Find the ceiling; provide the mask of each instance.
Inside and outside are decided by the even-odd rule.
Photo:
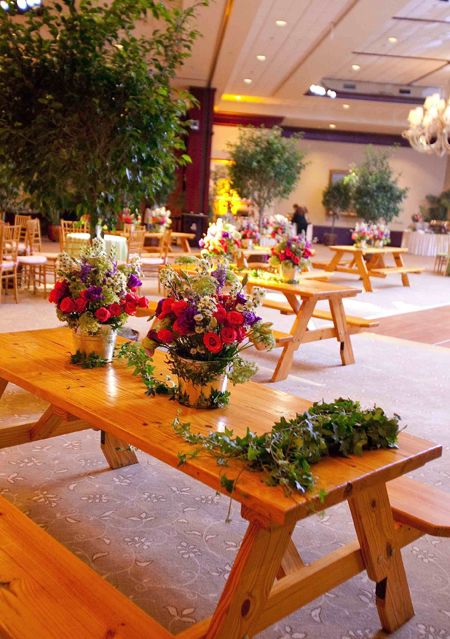
[[[369,98],[372,92],[386,93],[386,83],[402,85],[403,90],[418,89],[422,95],[436,88],[448,94],[450,90],[450,2],[440,0],[290,0],[210,0],[210,5],[198,10],[197,27],[202,35],[195,43],[192,55],[177,75],[177,86],[208,86],[216,88],[216,110],[222,112],[283,116],[285,125],[321,128],[335,126],[336,130],[399,133],[404,130],[411,104]],[[356,99],[356,95],[332,98],[306,95],[311,84],[329,84],[338,81],[356,83],[358,93],[365,94],[366,99]],[[195,0],[178,0],[185,6],[191,6]],[[263,54],[266,60],[257,60]],[[286,24],[276,25],[281,20]]]

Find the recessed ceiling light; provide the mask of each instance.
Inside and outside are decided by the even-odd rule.
[[[357,71],[361,69],[360,65],[356,64],[352,64],[352,70]]]
[[[327,96],[333,99],[335,99],[337,95],[336,91],[329,89],[328,89],[326,93]]]
[[[323,86],[319,85],[312,84],[309,88],[309,91],[315,95],[324,96],[326,95],[326,90]]]
[[[393,44],[397,43],[398,41],[399,40],[395,37],[393,36],[389,36],[391,37],[388,37],[388,41]]]
[[[350,109],[350,105],[348,104],[344,104],[342,105],[343,109]]]
[[[283,27],[287,25],[287,22],[284,20],[276,20],[275,24],[279,27]]]
[[[256,56],[257,60],[261,61],[265,61],[266,60],[266,56],[261,54]]]
[[[336,124],[332,123],[330,123],[329,126],[330,129],[334,129],[336,128]]]
[[[248,78],[244,78],[244,80],[243,80],[245,84],[250,84],[252,83],[252,79]]]

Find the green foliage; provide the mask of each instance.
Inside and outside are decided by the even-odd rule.
[[[20,204],[20,185],[15,177],[13,168],[8,160],[3,159],[2,163],[0,158],[0,220],[1,218],[1,213],[16,210]]]
[[[93,221],[123,207],[124,201],[136,202],[145,197],[155,200],[171,181],[177,164],[187,161],[181,153],[186,124],[181,121],[189,106],[190,95],[182,92],[175,94],[169,86],[177,68],[188,55],[196,34],[188,24],[201,0],[185,11],[156,0],[117,0],[106,4],[92,0],[60,0],[60,2],[44,2],[38,11],[28,11],[17,19],[13,8],[0,12],[0,147],[5,158],[12,166],[14,174],[29,196],[29,205],[53,217],[63,211],[92,214]],[[137,35],[135,27],[141,20],[147,20],[146,35]]]
[[[178,416],[173,422],[174,431],[186,442],[197,447],[195,451],[195,457],[203,450],[214,456],[220,466],[226,466],[230,459],[240,459],[248,469],[266,472],[266,483],[271,486],[282,485],[288,494],[293,489],[303,492],[313,487],[314,481],[310,466],[328,455],[348,456],[352,454],[361,455],[364,450],[396,447],[399,428],[399,416],[388,417],[382,409],[376,406],[367,410],[361,408],[360,403],[347,399],[340,398],[330,403],[314,403],[309,410],[290,419],[282,418],[274,424],[271,432],[258,435],[248,429],[244,437],[234,436],[233,430],[227,429],[223,432],[212,432],[207,435],[193,433],[189,423],[183,423]],[[222,475],[221,484],[229,493],[233,490],[237,482]],[[183,453],[183,464],[187,461],[188,455]]]
[[[259,210],[261,227],[265,209],[277,199],[288,197],[299,180],[301,173],[305,167],[305,152],[300,149],[298,143],[299,135],[288,138],[282,136],[282,130],[279,126],[269,129],[248,127],[239,129],[239,137],[236,143],[227,144],[232,163],[229,168],[229,174],[233,188],[239,193],[240,197],[251,199]]]
[[[81,368],[90,369],[95,368],[104,367],[108,364],[108,360],[100,357],[97,353],[93,353],[87,354],[78,350],[75,354],[72,354],[70,360],[72,364],[80,366]]]
[[[381,218],[387,223],[391,222],[400,212],[401,204],[406,196],[408,189],[398,187],[398,178],[394,175],[389,163],[389,156],[385,151],[378,152],[369,146],[366,150],[364,162],[353,168],[350,174],[349,179],[352,189],[352,199],[353,207],[358,216],[367,222],[378,222]]]
[[[438,220],[443,221],[447,221],[449,217],[450,207],[450,190],[442,192],[438,197],[431,194],[426,196],[427,206],[421,207],[424,217],[426,221]]]
[[[348,211],[350,208],[352,200],[352,190],[350,180],[344,179],[331,184],[324,190],[322,198],[322,203],[326,210],[331,214],[332,220],[332,229],[334,229],[335,222],[341,212]]]
[[[157,394],[164,394],[174,396],[176,392],[176,386],[169,376],[160,374],[159,378],[155,378],[155,368],[152,358],[150,358],[143,347],[139,344],[130,342],[122,345],[117,352],[117,358],[126,360],[128,366],[133,368],[133,375],[140,376],[146,388],[146,394],[153,396]]]

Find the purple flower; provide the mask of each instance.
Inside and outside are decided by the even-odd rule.
[[[103,299],[102,287],[98,286],[91,286],[87,289],[87,293],[86,296],[89,301],[94,302],[99,301]]]
[[[222,237],[225,239],[229,239],[230,237],[230,236],[229,232],[225,231],[222,232]]]
[[[131,273],[128,278],[127,285],[127,287],[131,289],[133,288],[137,288],[141,286],[142,286],[142,282],[135,274]]]
[[[82,267],[81,266],[80,277],[81,281],[85,283],[87,281],[91,271],[93,267],[88,263],[84,263]]]
[[[218,288],[222,288],[225,284],[226,280],[226,269],[224,266],[220,265],[215,270],[211,272],[211,276],[215,278],[217,280],[218,284]]]
[[[247,298],[245,294],[241,293],[243,292],[241,291],[237,293],[236,297],[237,303],[241,304],[245,304],[247,302]]]
[[[257,316],[254,312],[250,311],[244,311],[243,314],[245,323],[249,325],[249,326],[253,326],[256,322],[261,320],[262,318]]]

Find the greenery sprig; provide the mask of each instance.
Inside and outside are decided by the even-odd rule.
[[[176,395],[177,387],[169,375],[160,374],[160,378],[155,377],[155,367],[153,363],[153,359],[147,354],[145,350],[140,344],[132,343],[126,343],[119,348],[116,354],[118,359],[126,359],[127,365],[133,368],[133,375],[140,376],[146,388],[146,394],[149,395],[163,394],[172,396]]]
[[[173,422],[174,431],[186,442],[196,447],[192,452],[179,454],[180,465],[204,451],[214,456],[219,466],[226,466],[231,459],[241,459],[249,470],[264,471],[267,475],[265,481],[270,486],[282,485],[288,495],[294,489],[304,493],[315,485],[310,466],[326,456],[347,456],[351,454],[361,455],[364,450],[396,447],[399,430],[399,416],[388,417],[382,408],[375,406],[371,409],[362,409],[360,403],[349,399],[340,398],[330,403],[314,403],[310,409],[289,420],[283,417],[275,424],[270,432],[258,435],[248,429],[244,436],[234,436],[233,430],[227,429],[223,432],[212,432],[205,436],[192,432],[190,423],[182,422],[178,416]],[[234,489],[236,482],[223,475],[222,484],[230,493]]]
[[[75,354],[72,354],[70,360],[72,364],[77,365],[83,368],[89,369],[103,367],[108,364],[108,360],[101,357],[96,353],[87,354],[78,350]]]

